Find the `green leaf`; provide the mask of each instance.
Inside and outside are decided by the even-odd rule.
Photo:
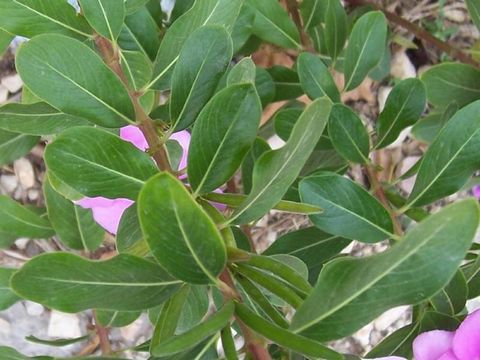
[[[297,107],[289,108],[278,111],[274,116],[273,119],[275,131],[280,138],[285,141],[289,141],[288,140],[295,124],[298,120],[302,113],[305,108]]]
[[[0,20],[1,28],[12,34],[19,35],[30,38],[45,33],[56,33],[78,38],[83,40],[87,37],[92,37],[92,31],[83,17],[77,16],[75,9],[64,0],[0,0]]]
[[[9,131],[32,135],[46,135],[55,134],[74,126],[83,126],[91,124],[87,120],[71,115],[65,114],[45,103],[39,103],[29,104],[11,103],[0,107],[0,128]]]
[[[271,75],[263,68],[257,67],[256,70],[255,86],[260,97],[263,107],[265,107],[274,100],[276,92],[275,84]]]
[[[6,165],[23,156],[30,152],[31,149],[39,142],[40,138],[36,136],[32,136],[24,134],[15,133],[7,131],[2,129],[0,132],[0,165]]]
[[[64,312],[72,313],[94,308],[99,309],[125,311],[143,310],[161,304],[166,300],[178,289],[181,282],[172,278],[159,266],[147,260],[129,255],[122,254],[105,261],[91,261],[69,253],[51,253],[38,256],[28,262],[12,277],[11,284],[14,291],[24,298]]]
[[[162,89],[169,88],[168,76],[173,69],[178,59],[179,53],[188,37],[197,29],[207,24],[214,25],[221,25],[225,27],[228,33],[231,33],[235,20],[238,16],[244,0],[207,0],[199,1],[197,0],[190,10],[177,19],[168,30],[163,39],[156,58],[154,70],[154,79],[150,84],[156,89]]]
[[[275,65],[267,70],[274,82],[275,88],[275,96],[273,100],[274,102],[278,101],[295,99],[303,95],[304,93],[300,83],[299,77],[296,71],[283,66]]]
[[[463,187],[474,171],[480,168],[480,159],[477,155],[480,148],[480,101],[476,101],[457,112],[445,126],[431,145],[424,156],[418,172],[416,182],[408,201],[408,207],[425,205],[454,193]]]
[[[464,310],[468,296],[468,287],[466,278],[462,271],[458,270],[448,285],[430,299],[430,301],[434,309],[438,312],[454,316]]]
[[[84,209],[65,198],[53,189],[47,177],[44,183],[43,189],[48,213],[48,217],[53,227],[63,244],[72,249],[91,251],[96,250],[103,240],[106,232],[94,221],[91,210]]]
[[[123,214],[120,221],[116,237],[116,244],[117,250],[121,253],[125,253],[141,257],[147,256],[150,252],[148,245],[144,240],[138,217],[137,205],[135,204],[127,208]]]
[[[127,14],[130,14],[135,12],[145,5],[150,1],[148,0],[124,0],[125,6],[125,7]]]
[[[233,302],[227,302],[223,307],[202,323],[184,333],[172,337],[161,343],[156,347],[152,348],[152,354],[155,356],[161,356],[172,355],[192,348],[204,340],[217,333],[228,324],[233,315],[234,310],[234,306]]]
[[[20,299],[10,288],[10,280],[12,276],[16,271],[16,269],[4,268],[0,268],[0,311],[6,310]]]
[[[79,0],[83,14],[88,22],[97,33],[115,42],[120,33],[125,17],[125,5],[117,0]]]
[[[311,357],[326,359],[339,360],[344,358],[342,355],[317,342],[300,335],[294,333],[279,326],[269,322],[256,314],[246,306],[236,302],[235,305],[235,314],[240,318],[243,323],[262,336],[281,346],[305,355]]]
[[[207,25],[199,28],[186,40],[180,54],[172,76],[172,85],[170,105],[170,114],[175,132],[186,128],[193,123],[202,109],[213,94],[221,77],[230,61],[233,53],[231,39],[225,28],[217,25]]]
[[[302,15],[304,26],[305,29],[310,29],[320,24],[324,19],[328,3],[328,0],[303,0],[300,6],[300,10]]]
[[[365,14],[358,19],[353,27],[346,50],[344,67],[345,71],[345,91],[351,90],[359,86],[371,70],[375,68],[382,59],[384,53],[383,49],[387,38],[387,22],[383,13],[378,11],[373,11]]]
[[[340,94],[332,76],[327,67],[318,56],[305,52],[300,54],[298,59],[297,68],[302,88],[304,89],[309,98],[313,100],[327,95],[333,102],[340,102]]]
[[[146,85],[147,85],[151,78],[153,69],[150,61],[147,56],[143,53],[138,51],[123,51],[119,53],[123,61],[121,64],[123,70],[127,78],[130,87],[134,88],[136,90],[140,90]]]
[[[256,70],[255,64],[250,57],[247,57],[238,62],[232,69],[229,73],[227,79],[227,85],[230,85],[246,83],[250,83],[255,84]]]
[[[333,61],[335,61],[343,49],[348,35],[347,16],[342,4],[339,0],[327,0],[327,5],[325,15],[325,26],[324,30],[326,42],[326,48]]]
[[[286,145],[280,149],[265,152],[255,164],[253,172],[253,181],[252,190],[242,205],[236,209],[228,223],[244,224],[258,219],[279,202],[297,177],[319,140],[328,120],[332,104],[327,98],[320,98],[307,107],[296,124]]]
[[[1,195],[0,198],[0,232],[4,232],[18,237],[41,238],[46,238],[52,236],[54,232],[48,220],[42,217],[32,210],[20,204],[6,196]]]
[[[403,240],[384,253],[365,258],[341,258],[331,262],[322,270],[316,286],[311,294],[297,311],[292,321],[291,328],[294,332],[322,341],[326,341],[348,336],[387,310],[396,306],[420,303],[436,293],[448,283],[454,275],[472,243],[479,223],[479,207],[475,200],[469,199],[449,206],[420,223],[407,233]]]
[[[345,105],[339,104],[335,104],[332,109],[328,125],[328,132],[332,143],[335,148],[345,159],[354,163],[364,164],[369,162],[370,142],[368,131],[362,121],[355,112]]]
[[[311,215],[310,217],[315,226],[326,232],[367,243],[375,243],[392,237],[393,225],[389,214],[382,204],[359,185],[347,178],[333,173],[324,173],[306,178],[300,182],[300,194],[303,202],[309,203],[324,208],[324,213],[317,215]]]
[[[424,85],[419,79],[406,79],[395,86],[387,99],[384,109],[379,116],[377,123],[377,134],[378,138],[376,148],[378,149],[386,146],[394,142],[405,128],[414,124],[420,117],[425,109],[426,103],[426,94]]]
[[[255,10],[250,6],[248,4],[244,3],[237,18],[231,33],[233,44],[234,54],[237,54],[247,43],[253,34],[253,26],[255,19]]]
[[[474,23],[477,27],[479,30],[480,28],[480,1],[478,0],[466,0],[466,4],[471,17]]]
[[[268,248],[262,254],[267,255],[286,254],[297,257],[303,261],[307,265],[309,272],[309,283],[315,284],[319,274],[325,263],[330,260],[351,243],[352,241],[338,236],[328,234],[314,227],[311,227],[288,233],[280,237]]]
[[[229,180],[239,167],[255,140],[262,112],[261,104],[253,84],[238,84],[230,86],[216,94],[200,113],[193,130],[188,159],[188,175],[189,181],[196,195],[213,191]]]
[[[433,112],[422,118],[418,121],[415,124],[412,128],[412,133],[415,138],[420,141],[428,143],[432,143],[445,125],[458,110],[458,106],[456,102],[452,102],[442,113]]]
[[[149,156],[136,148],[132,144],[122,140],[118,136],[101,129],[89,127],[76,127],[68,130],[59,135],[52,143],[47,146],[45,153],[45,161],[50,172],[57,178],[81,194],[90,197],[102,196],[113,199],[120,198],[127,198],[135,200],[145,181],[157,173],[157,169]]]
[[[440,108],[444,108],[453,101],[457,102],[459,109],[470,103],[480,99],[480,70],[470,65],[458,63],[443,63],[432,67],[422,74],[421,78],[426,88],[428,101],[433,105]]]
[[[61,339],[47,340],[38,338],[32,335],[25,337],[25,341],[26,340],[33,343],[51,346],[56,347],[61,347],[66,346],[87,340],[89,339],[91,335],[87,335],[75,338],[69,339]]]
[[[301,49],[300,36],[296,26],[287,13],[276,0],[246,0],[249,5],[256,10],[255,20],[253,26],[253,34],[263,40],[285,48]]]
[[[142,312],[138,311],[118,311],[100,310],[96,310],[96,318],[101,325],[107,327],[124,327],[129,325],[139,318]]]
[[[15,36],[6,31],[2,29],[0,29],[0,58],[8,48]]]
[[[132,121],[135,117],[134,109],[128,93],[121,81],[104,63],[100,57],[86,45],[76,40],[60,35],[47,34],[39,36],[22,45],[18,51],[16,61],[17,70],[25,83],[33,93],[64,113],[82,117],[104,127],[120,127]]]
[[[154,256],[161,265],[175,277],[188,282],[200,284],[217,283],[216,277],[224,270],[226,262],[226,250],[221,236],[214,223],[201,207],[195,202],[182,183],[171,175],[166,173],[161,173],[147,182],[139,195],[138,206],[140,222],[145,239],[149,245]]]

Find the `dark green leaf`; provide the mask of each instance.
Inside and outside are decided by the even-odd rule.
[[[248,41],[251,37],[253,33],[253,26],[255,19],[255,11],[252,7],[245,3],[244,3],[241,9],[237,19],[232,30],[231,35],[233,43],[234,54],[238,53],[246,45]]]
[[[126,209],[121,218],[117,232],[116,241],[117,250],[121,253],[126,253],[142,257],[148,255],[150,252],[148,245],[143,239],[143,235],[141,231],[140,223],[138,217],[137,205],[135,204]]]
[[[101,325],[107,327],[124,327],[129,325],[139,318],[142,312],[138,311],[120,311],[100,310],[96,310],[96,318]]]
[[[424,85],[419,79],[406,79],[394,87],[387,99],[385,106],[378,119],[377,126],[377,134],[378,138],[376,148],[382,148],[394,142],[405,128],[414,124],[420,117],[425,109],[426,103],[426,94]]]
[[[146,85],[147,85],[151,78],[153,69],[150,61],[147,56],[143,53],[138,51],[123,51],[119,53],[122,58],[122,62],[121,65],[130,86],[131,87],[136,90],[140,90]]]
[[[16,269],[4,268],[0,268],[0,312],[8,308],[21,299],[11,290],[10,285],[10,280],[12,276],[16,271]]]
[[[300,6],[302,16],[305,29],[309,29],[314,27],[320,24],[324,19],[327,7],[328,0],[303,0]]]
[[[474,23],[477,27],[479,30],[480,28],[480,1],[478,0],[466,0],[466,4],[469,11],[471,17]]]
[[[453,316],[461,312],[465,307],[468,296],[468,287],[466,277],[461,271],[457,271],[457,272],[448,285],[430,299],[430,301],[433,307],[437,312],[447,314]]]
[[[188,159],[188,175],[189,181],[196,195],[206,193],[214,190],[229,180],[238,168],[255,140],[262,112],[261,104],[253,84],[239,84],[230,86],[216,94],[201,112],[194,126]]]
[[[149,245],[154,256],[164,268],[177,278],[193,283],[205,284],[218,282],[216,278],[225,267],[226,259],[226,250],[221,236],[214,223],[201,207],[195,202],[182,183],[171,175],[165,172],[154,177],[146,183],[139,196],[138,203],[139,217],[145,239]]]
[[[90,335],[87,335],[75,338],[69,339],[55,339],[51,340],[41,339],[36,337],[32,335],[25,337],[25,341],[26,340],[33,343],[51,346],[56,347],[61,347],[73,344],[84,341],[90,338]]]
[[[175,22],[178,18],[189,10],[194,4],[195,0],[185,0],[181,1],[175,1],[175,2],[170,18],[170,22]]]
[[[133,13],[138,10],[147,3],[148,3],[149,0],[125,0],[125,5],[126,11],[128,14]]]
[[[227,85],[239,84],[244,83],[250,83],[255,84],[256,70],[255,64],[250,57],[248,57],[243,59],[234,66],[229,73],[227,79]]]
[[[0,165],[8,164],[30,152],[31,149],[39,142],[40,138],[36,136],[32,136],[24,134],[15,133],[1,129],[0,132]]]
[[[345,105],[337,104],[332,109],[328,125],[328,131],[331,142],[337,151],[347,160],[356,163],[364,164],[369,162],[370,142],[368,132],[362,121],[355,112]]]
[[[121,30],[125,16],[125,7],[124,3],[119,3],[118,0],[79,0],[83,14],[88,22],[96,32],[106,38],[107,38],[115,42]]]
[[[275,88],[275,96],[273,101],[278,101],[294,99],[298,98],[304,94],[303,90],[301,86],[298,74],[293,70],[283,66],[275,65],[267,70],[271,76],[274,82]]]
[[[384,52],[383,50],[386,42],[387,32],[387,22],[385,17],[382,12],[377,11],[373,11],[367,13],[359,18],[353,27],[346,51],[344,69],[345,67],[345,91],[351,90],[359,86],[371,70],[375,68],[382,59]]]
[[[289,138],[294,126],[298,120],[302,113],[304,109],[302,108],[287,108],[279,111],[275,114],[273,119],[274,123],[275,131],[280,138],[285,141],[288,141]]]
[[[271,149],[267,142],[258,136],[247,154],[242,164],[242,179],[243,191],[248,194],[251,190],[252,184],[252,179],[254,164],[259,157],[265,152]]]
[[[471,245],[479,223],[479,208],[477,202],[470,199],[449,206],[420,223],[407,233],[403,240],[384,253],[365,258],[354,258],[346,257],[335,260],[326,265],[321,273],[316,286],[311,294],[297,311],[292,321],[291,329],[296,332],[323,341],[340,338],[351,334],[387,310],[396,306],[420,303],[436,293],[450,281]],[[452,242],[452,236],[457,240]]]
[[[255,84],[258,94],[260,97],[263,107],[267,106],[270,103],[274,100],[276,92],[275,84],[271,75],[263,68],[257,67],[256,72]]]
[[[8,48],[15,36],[6,31],[2,29],[0,29],[0,58]]]
[[[24,82],[33,93],[64,113],[82,117],[104,127],[120,127],[130,122],[135,118],[134,109],[127,91],[118,77],[107,67],[99,56],[86,45],[76,40],[60,35],[49,34],[38,36],[21,46],[17,54],[16,63],[17,69]]]
[[[24,298],[64,312],[77,312],[93,308],[109,310],[128,311],[143,310],[161,304],[166,300],[178,289],[181,282],[172,278],[159,266],[149,261],[129,255],[124,254],[105,261],[91,261],[72,254],[64,253],[52,253],[38,256],[29,261],[12,277],[11,284],[14,291]]]
[[[343,7],[343,6],[339,0],[327,0],[327,5],[325,15],[325,28],[326,50],[334,62],[343,49],[348,35],[347,16]]]
[[[58,136],[55,141],[48,145],[45,154],[45,160],[48,168],[54,176],[81,194],[91,197],[102,196],[109,198],[129,198],[135,201],[138,194],[145,181],[158,172],[155,165],[150,157],[136,148],[131,144],[108,132],[97,128],[85,127],[80,127],[67,130]]]

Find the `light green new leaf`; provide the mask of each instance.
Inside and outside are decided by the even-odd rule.
[[[82,250],[94,250],[102,243],[105,232],[94,220],[91,210],[85,209],[75,204],[71,201],[65,198],[53,189],[47,178],[44,182],[44,195],[48,213],[48,217],[52,225],[60,239],[65,245],[73,249]]]
[[[250,57],[247,57],[238,62],[231,70],[228,74],[227,81],[227,85],[239,84],[244,83],[250,83],[254,84],[256,76],[256,68],[255,64]]]
[[[480,1],[478,0],[466,0],[466,4],[471,17],[474,23],[477,27],[479,30],[480,28]]]
[[[423,158],[414,187],[408,201],[409,206],[418,206],[425,205],[454,193],[462,188],[474,171],[480,168],[480,159],[478,155],[480,150],[480,101],[476,101],[457,112],[443,128],[429,148]]]
[[[385,106],[378,119],[377,126],[377,131],[378,139],[376,149],[387,146],[396,140],[403,129],[414,124],[420,117],[425,109],[426,103],[426,94],[424,85],[419,79],[406,79],[395,86],[387,99]]]
[[[45,161],[50,172],[59,180],[75,190],[79,193],[89,197],[101,196],[113,199],[120,198],[127,198],[136,200],[138,194],[145,181],[157,173],[157,168],[150,157],[119,137],[107,131],[91,127],[76,127],[68,130],[59,135],[52,143],[47,146],[45,153]]]
[[[342,4],[339,0],[327,0],[327,6],[325,16],[325,25],[324,32],[326,41],[325,45],[328,53],[334,62],[343,49],[348,35],[348,27],[347,16]]]
[[[21,299],[11,290],[10,285],[10,280],[13,274],[15,273],[16,269],[6,268],[0,268],[0,311],[4,310],[8,308]]]
[[[279,345],[310,357],[325,359],[340,360],[345,359],[342,355],[317,342],[300,335],[294,333],[270,322],[264,319],[260,316],[256,314],[246,306],[239,303],[235,303],[235,313],[242,321],[245,324],[259,334]]]
[[[458,104],[459,109],[472,102],[480,99],[480,70],[470,65],[457,63],[443,63],[432,67],[422,74],[421,78],[426,88],[428,101],[433,105],[440,108],[444,108],[454,101]]]
[[[310,29],[320,24],[324,19],[327,7],[328,0],[303,0],[300,5],[300,9],[302,16],[305,29]]]
[[[40,141],[40,137],[36,136],[32,136],[24,134],[15,133],[1,129],[0,132],[0,165],[8,164],[30,152],[30,150]]]
[[[291,323],[291,329],[296,332],[323,342],[348,336],[389,309],[397,306],[420,303],[439,291],[451,280],[471,245],[479,224],[479,208],[476,200],[470,199],[449,206],[420,223],[407,233],[403,240],[384,253],[365,258],[354,258],[346,257],[335,260],[326,265],[321,273],[316,286],[311,294],[297,311]]]
[[[347,160],[356,163],[364,164],[368,162],[368,158],[370,149],[370,141],[368,132],[362,121],[355,112],[345,105],[337,104],[332,109],[328,125],[328,133],[331,141],[336,150]]]
[[[21,205],[8,197],[2,195],[0,198],[0,232],[2,232],[20,237],[39,238],[46,238],[51,236],[55,233],[48,220],[26,207]]]
[[[77,15],[75,9],[64,0],[0,0],[0,27],[12,34],[19,35],[30,38],[45,33],[56,33],[78,38],[83,40],[87,37],[92,37],[92,30],[83,17]]]
[[[97,54],[86,45],[76,40],[60,35],[49,34],[39,36],[22,45],[18,51],[16,61],[17,70],[25,83],[33,93],[51,105],[65,113],[81,117],[105,127],[120,127],[132,121],[135,117],[134,109],[128,93],[121,81],[107,66]]]
[[[125,6],[121,1],[115,0],[79,0],[83,14],[88,22],[97,33],[115,42],[120,33],[125,17]]]
[[[290,137],[285,146],[280,149],[265,152],[255,164],[253,172],[252,189],[249,195],[240,207],[236,209],[229,220],[229,223],[244,224],[259,218],[280,201],[299,174],[319,140],[327,123],[332,105],[331,101],[326,98],[322,98],[315,101],[307,107],[295,125]]]
[[[225,267],[226,259],[226,250],[221,236],[214,223],[201,207],[191,196],[181,182],[171,175],[166,173],[161,173],[147,182],[139,195],[138,204],[139,217],[144,236],[151,249],[152,253],[159,263],[175,277],[191,283],[204,284],[217,282],[216,278]]]
[[[378,11],[373,11],[365,14],[357,20],[352,30],[349,40],[345,55],[344,71],[345,73],[345,91],[351,90],[359,86],[371,70],[375,68],[382,59],[387,36],[387,22],[383,13]]]
[[[87,120],[74,116],[62,113],[62,112],[45,103],[41,103],[28,104],[12,103],[0,107],[0,128],[9,131],[32,135],[48,135],[58,133],[70,127],[86,125],[90,124]]]
[[[340,102],[340,94],[332,76],[327,67],[318,56],[305,52],[300,54],[298,59],[297,68],[300,81],[302,87],[305,91],[309,98],[313,100],[327,95],[333,102]]]
[[[163,356],[176,354],[190,349],[204,340],[217,333],[229,323],[234,313],[234,306],[233,302],[228,302],[223,305],[223,307],[202,323],[187,331],[179,335],[174,336],[162,342],[152,349],[152,354],[155,356]]]
[[[319,206],[324,209],[324,213],[317,215],[311,215],[311,219],[315,226],[328,233],[368,243],[374,243],[392,237],[393,227],[392,221],[387,211],[378,200],[354,182],[342,176],[332,173],[324,173],[306,178],[300,182],[300,194],[303,202]]]
[[[196,0],[192,8],[174,22],[165,35],[160,46],[155,63],[154,72],[154,79],[150,84],[156,89],[165,89],[170,88],[168,77],[177,62],[180,51],[188,37],[197,29],[207,24],[224,26],[228,33],[231,33],[233,26],[243,4],[244,0]]]
[[[129,255],[122,254],[105,261],[91,261],[69,253],[51,253],[38,256],[29,261],[12,277],[11,284],[14,291],[24,298],[64,312],[72,313],[94,308],[99,309],[122,311],[131,311],[148,309],[164,302],[179,288],[181,282],[174,279],[165,272],[161,267],[150,261]]]
[[[298,49],[302,48],[299,32],[294,23],[287,13],[276,0],[246,0],[249,5],[256,10],[255,20],[253,26],[253,34],[263,40],[285,48],[289,48]]]
[[[262,111],[261,103],[253,84],[244,83],[230,86],[216,94],[201,112],[193,129],[188,158],[188,177],[191,185],[197,195],[213,191],[229,180],[241,164],[245,156],[251,147],[256,137]]]
[[[199,28],[187,39],[181,51],[172,76],[172,86],[170,102],[170,117],[175,131],[183,130],[193,123],[202,109],[214,93],[218,83],[233,56],[232,41],[225,28],[217,25],[207,25]]]

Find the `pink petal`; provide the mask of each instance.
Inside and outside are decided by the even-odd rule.
[[[84,208],[92,209],[94,219],[101,226],[112,234],[116,234],[118,229],[119,223],[124,211],[133,204],[133,201],[129,199],[117,199],[113,200],[100,197],[95,198],[85,198],[77,202],[76,203]]]
[[[439,360],[459,360],[455,355],[453,352],[454,351],[449,350],[438,359]]]
[[[456,356],[460,360],[476,360],[480,359],[480,309],[467,316],[465,319],[457,330],[453,342],[453,350]]]
[[[223,212],[224,211],[227,209],[227,206],[224,204],[219,203],[211,201],[210,202],[211,204],[215,206],[218,210]],[[215,190],[214,189],[214,193],[218,193],[223,194],[222,188],[221,190],[220,188]]]
[[[143,151],[144,151],[148,148],[148,144],[142,132],[138,127],[131,125],[124,127],[120,129],[120,137],[124,140],[131,143],[139,149]]]
[[[438,330],[427,332],[421,334],[414,340],[413,344],[413,348],[414,356],[415,360],[437,360],[443,355],[449,351],[452,347],[452,341],[454,336],[453,332],[444,331]]]
[[[171,139],[178,141],[181,146],[183,150],[182,158],[179,165],[179,170],[181,170],[187,167],[187,160],[191,136],[189,132],[185,130],[181,131],[173,134],[170,138]]]
[[[480,185],[475,185],[477,186],[474,186],[472,190],[474,195],[477,199],[480,199]]]
[[[384,357],[369,359],[370,360],[406,360],[405,358],[394,356],[387,356],[389,357]]]

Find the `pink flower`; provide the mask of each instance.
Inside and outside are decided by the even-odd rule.
[[[120,220],[125,210],[134,203],[132,200],[123,198],[115,199],[109,199],[102,197],[88,198],[86,197],[75,203],[86,209],[92,209],[93,216],[96,222],[109,232],[113,234],[117,233]],[[148,144],[143,134],[138,127],[130,125],[120,129],[120,138],[131,143],[139,149],[144,151],[148,148]],[[182,131],[172,135],[170,138],[179,142],[183,149],[182,158],[180,162],[180,169],[186,168],[187,162],[187,157],[190,140],[190,134],[186,131]]]
[[[473,187],[472,192],[473,190],[473,195],[478,199],[480,199],[480,185],[477,185]]]

